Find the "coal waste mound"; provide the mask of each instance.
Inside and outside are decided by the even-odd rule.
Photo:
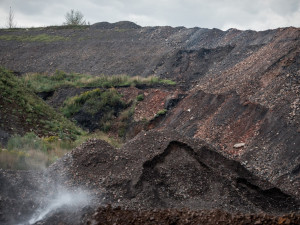
[[[188,208],[193,210],[214,209],[224,210],[228,212],[259,213],[263,212],[272,214],[285,213],[298,210],[299,203],[294,197],[282,191],[276,186],[253,175],[242,165],[238,162],[224,157],[211,146],[203,141],[185,137],[174,131],[166,130],[159,131],[154,130],[146,132],[142,132],[119,149],[114,148],[102,140],[90,140],[63,157],[48,169],[53,179],[65,181],[65,185],[72,186],[80,186],[93,191],[103,205],[110,204],[114,207],[120,206],[130,209],[145,209]]]

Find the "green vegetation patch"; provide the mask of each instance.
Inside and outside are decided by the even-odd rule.
[[[134,102],[130,107],[120,113],[118,127],[118,136],[122,138],[125,138],[126,134],[126,132],[129,128],[131,119],[134,114],[136,105],[136,102]]]
[[[156,117],[163,115],[165,115],[167,113],[167,109],[161,109],[163,110],[159,110],[156,114]]]
[[[139,94],[136,98],[137,101],[143,101],[144,99],[144,95],[143,94]]]
[[[126,75],[100,76],[95,76],[84,74],[70,73],[66,73],[62,71],[56,71],[54,75],[38,74],[28,74],[22,77],[21,80],[26,86],[32,89],[36,92],[51,91],[55,90],[60,87],[66,86],[81,87],[100,87],[104,88],[119,87],[129,86],[144,85],[149,85],[149,86],[157,84],[173,85],[177,84],[174,81],[162,79],[154,76],[146,77],[147,78],[137,76],[131,77]]]
[[[109,131],[112,125],[112,121],[116,118],[121,110],[127,107],[126,103],[122,99],[120,94],[116,90],[112,88],[107,90],[102,90],[98,88],[85,92],[81,94],[67,99],[64,103],[62,110],[62,112],[66,117],[71,118],[80,113],[80,118],[84,118],[84,127],[90,130],[99,129],[105,132]],[[76,121],[82,124],[81,119]]]
[[[0,152],[0,168],[5,169],[13,169],[17,170],[20,169],[24,170],[31,169],[42,169],[47,167],[60,157],[61,157],[73,146],[71,141],[62,140],[55,136],[43,138],[38,137],[35,133],[31,132],[24,135],[25,136],[15,135],[9,139],[7,145],[7,149],[2,149]]]
[[[85,92],[81,94],[68,99],[64,102],[64,106],[62,109],[63,114],[67,117],[71,117],[81,109],[85,110],[88,114],[94,115],[99,112],[108,112],[112,110],[110,109],[117,108],[122,108],[126,105],[125,104],[121,98],[120,94],[115,90],[114,89],[110,89],[105,91],[103,91],[98,88],[90,91]]]
[[[176,82],[172,80],[167,79],[164,79],[160,80],[161,85],[162,84],[169,85],[176,85]]]
[[[60,41],[64,41],[68,40],[68,38],[61,36],[44,34],[34,35],[14,35],[8,34],[10,35],[0,35],[0,40],[4,40],[9,41],[13,40],[23,42],[51,42]]]
[[[24,150],[22,149],[31,150],[38,150],[47,151],[47,147],[46,145],[35,133],[31,132],[29,133],[28,133],[23,137],[19,136],[21,135],[16,135],[9,139],[9,140],[7,144],[7,149],[11,151],[12,150]]]
[[[51,136],[56,135],[63,139],[76,139],[77,135],[81,135],[82,130],[73,123],[58,113],[35,94],[32,90],[28,88],[16,77],[10,72],[4,68],[0,68],[0,98],[1,114],[5,115],[6,119],[1,121],[0,120],[1,126],[9,126],[17,132],[18,130],[29,131],[33,129],[34,132],[40,136]]]
[[[6,28],[2,29],[3,31],[8,32],[25,31],[32,31],[39,30],[37,31],[54,30],[64,30],[68,29],[72,30],[76,29],[77,30],[84,30],[89,28],[91,26],[89,25],[61,25],[57,26],[53,26],[39,27],[19,28]]]
[[[10,138],[7,145],[6,149],[0,149],[0,168],[5,169],[23,170],[40,169],[46,168],[73,148],[81,144],[91,138],[95,138],[99,139],[104,140],[110,144],[115,147],[120,147],[121,143],[117,140],[108,136],[102,132],[99,131],[91,134],[86,134],[81,136],[75,141],[62,140],[57,136],[52,136],[41,138],[37,136],[32,132],[25,134],[24,136],[16,135]]]

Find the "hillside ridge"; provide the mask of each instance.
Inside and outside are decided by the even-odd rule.
[[[47,169],[47,176],[71,189],[82,186],[96,193],[98,202],[136,209],[147,208],[189,208],[197,210],[210,209],[219,209],[231,212],[255,213],[264,212],[278,215],[282,213],[299,212],[300,186],[300,28],[291,27],[260,31],[230,29],[226,31],[215,29],[175,27],[141,27],[127,20],[115,23],[100,22],[90,26],[71,27],[67,26],[26,29],[0,30],[0,65],[14,72],[15,85],[7,86],[4,79],[2,86],[8,93],[24,86],[35,100],[34,91],[54,110],[59,111],[83,129],[88,129],[91,134],[100,130],[111,137],[121,139],[124,145],[116,149],[103,141],[92,139],[74,149]],[[18,183],[28,178],[19,172],[0,171],[0,177],[13,188],[0,187],[1,193],[7,193],[15,188],[19,190]],[[36,191],[40,190],[39,182],[46,183],[40,175],[36,175],[37,187],[32,186],[25,180],[23,189],[27,191],[23,201],[32,204],[31,187]],[[0,136],[6,139],[15,132],[5,128],[13,119],[1,122]],[[124,211],[110,207],[99,208],[98,212],[116,214]],[[6,108],[9,104],[2,104],[4,95],[1,90],[0,116],[8,115]],[[49,218],[48,223],[58,222],[59,213]],[[17,95],[9,98],[11,102],[22,99]],[[6,202],[15,203],[23,199],[11,201],[7,197]],[[65,219],[72,219],[72,214],[67,214]],[[91,208],[81,211],[91,213]],[[23,123],[17,123],[21,131]],[[35,177],[35,173],[28,172],[30,176]],[[34,126],[25,130],[36,130]],[[58,131],[63,128],[57,124]]]

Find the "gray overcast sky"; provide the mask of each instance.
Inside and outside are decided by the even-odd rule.
[[[9,8],[11,6],[14,12],[16,22],[18,27],[30,27],[56,25],[61,25],[64,21],[66,12],[72,9],[78,10],[82,12],[85,19],[91,23],[104,21],[113,22],[128,20],[143,26],[153,26],[162,25],[211,28],[218,28],[224,30],[229,28],[263,30],[291,26],[300,27],[300,0],[83,0],[79,1],[75,0],[8,0],[0,0],[0,27],[6,27]]]

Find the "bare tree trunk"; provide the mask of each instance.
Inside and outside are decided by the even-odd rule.
[[[12,9],[11,10],[11,6],[10,8],[9,15],[7,21],[7,28],[15,28],[16,26],[15,22],[14,21],[14,13]]]

